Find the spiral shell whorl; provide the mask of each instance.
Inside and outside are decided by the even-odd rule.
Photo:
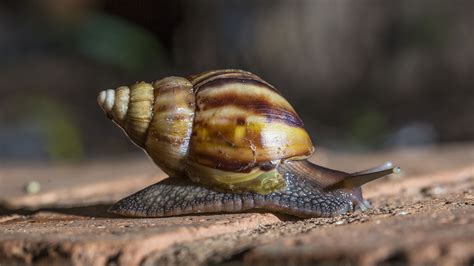
[[[194,114],[195,99],[192,84],[186,79],[178,77],[169,77],[154,82],[153,84],[142,82],[137,83],[129,87],[122,86],[114,90],[105,90],[99,93],[97,100],[106,115],[120,126],[134,143],[143,148],[158,166],[171,176],[184,175],[184,166],[187,155]]]
[[[154,114],[153,110],[154,98],[154,90],[151,84],[143,82],[139,82],[131,86],[127,113],[125,117],[123,128],[131,139],[139,146],[144,147],[146,141],[147,133],[151,121]]]
[[[189,151],[186,170],[188,177],[195,181],[233,191],[253,191],[263,195],[284,187],[285,179],[274,169],[284,160],[298,160],[306,158],[313,153],[314,149],[310,137],[304,128],[303,123],[293,108],[274,87],[255,75],[245,71],[229,69],[205,72],[201,74],[190,76],[189,80],[193,84],[196,100],[196,111],[194,115],[193,133],[189,143]]]
[[[126,86],[122,86],[114,90],[110,89],[102,91],[98,94],[97,100],[100,106],[104,111],[109,118],[112,119],[121,126],[123,126],[126,115],[128,110],[130,89]]]
[[[195,108],[195,98],[192,85],[187,79],[179,77],[167,77],[153,83],[155,100],[154,107],[154,114],[149,129],[145,145],[145,149],[149,155],[159,167],[171,176],[183,176],[187,158],[190,138],[192,133]]]
[[[152,85],[144,82],[134,84],[130,87],[122,86],[114,90],[105,90],[99,93],[98,102],[101,107],[109,118],[116,122],[119,126],[123,128],[132,141],[141,147],[145,147],[144,146],[149,125],[153,116],[153,109],[154,97]]]

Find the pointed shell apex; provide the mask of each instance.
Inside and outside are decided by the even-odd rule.
[[[101,91],[98,96],[97,99],[97,101],[100,107],[103,108],[104,103],[106,99],[106,91]]]

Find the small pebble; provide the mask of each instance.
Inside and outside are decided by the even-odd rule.
[[[28,194],[36,194],[41,191],[41,186],[39,182],[37,181],[31,181],[27,183],[25,187],[25,192]]]
[[[344,220],[340,220],[334,223],[337,225],[340,225],[344,224],[345,221]]]
[[[432,194],[436,195],[443,194],[445,192],[445,188],[444,188],[440,186],[435,186],[437,187],[432,188],[431,193],[432,191]]]
[[[402,216],[409,214],[409,213],[405,211],[402,211],[398,213],[395,215]]]
[[[446,192],[446,190],[444,187],[440,186],[434,186],[432,187],[425,187],[420,190],[420,192],[426,196],[434,196],[442,194]]]

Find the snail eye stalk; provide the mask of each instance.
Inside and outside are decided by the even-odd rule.
[[[401,170],[397,165],[395,168],[391,162],[386,162],[385,164],[372,168],[357,172],[350,174],[348,177],[341,181],[341,187],[350,188],[354,188],[359,187],[367,183],[388,175],[393,174],[399,174]]]

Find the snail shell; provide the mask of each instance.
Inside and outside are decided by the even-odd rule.
[[[301,120],[295,110],[275,88],[254,74],[239,70],[217,70],[186,77],[169,77],[150,83],[141,82],[128,87],[120,87],[115,90],[102,91],[99,95],[98,102],[110,118],[123,128],[133,142],[144,149],[157,165],[171,176],[186,176],[196,182],[235,192],[250,191],[267,194],[286,186],[285,180],[276,169],[279,164],[286,161],[305,159],[314,152],[314,148]]]
[[[232,212],[261,208],[302,217],[332,216],[357,209],[368,209],[368,203],[362,197],[361,185],[386,175],[399,172],[399,168],[388,164],[351,174],[318,166],[305,159],[315,151],[311,140],[294,108],[287,102],[275,88],[254,74],[240,70],[217,70],[186,77],[167,77],[152,83],[140,82],[129,87],[123,86],[113,90],[102,91],[98,97],[98,102],[108,117],[118,124],[135,144],[144,149],[157,165],[165,171],[170,177],[123,199],[113,205],[109,211],[126,216],[156,217],[207,212]]]

